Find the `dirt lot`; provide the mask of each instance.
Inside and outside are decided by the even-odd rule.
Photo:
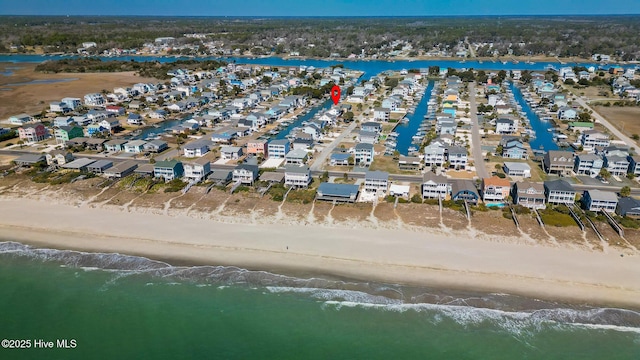
[[[82,98],[85,94],[93,92],[100,92],[104,89],[111,91],[116,87],[127,87],[139,82],[159,82],[153,78],[142,78],[137,76],[132,72],[110,73],[70,73],[48,74],[38,73],[34,71],[37,64],[22,63],[18,65],[11,63],[1,63],[0,70],[4,70],[8,67],[19,67],[19,69],[10,69],[14,73],[9,76],[0,76],[0,89],[12,89],[8,91],[0,91],[0,119],[5,119],[12,115],[23,113],[33,114],[38,113],[49,106],[50,101],[59,101],[64,97],[77,97]],[[8,85],[39,80],[54,80],[57,79],[78,79],[72,81],[52,83],[20,85],[14,86]]]
[[[606,107],[598,106],[593,109],[608,120],[612,124],[622,131],[627,134],[640,134],[640,107]]]

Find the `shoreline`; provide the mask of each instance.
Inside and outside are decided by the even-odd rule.
[[[145,257],[176,264],[237,266],[251,270],[259,270],[287,274],[304,274],[465,291],[496,292],[584,305],[602,305],[640,308],[640,265],[633,256],[621,257],[618,252],[605,254],[580,249],[558,248],[473,238],[469,231],[457,231],[454,237],[429,228],[419,231],[311,225],[251,224],[232,224],[197,218],[74,206],[34,200],[0,198],[0,228],[4,239],[40,247],[91,252],[118,253]]]

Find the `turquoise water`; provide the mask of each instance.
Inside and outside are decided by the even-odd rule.
[[[498,294],[454,294],[432,289],[422,289],[380,284],[297,278],[230,267],[176,267],[143,258],[113,254],[90,254],[65,251],[32,249],[16,243],[0,243],[1,338],[18,339],[76,339],[76,349],[0,349],[1,359],[211,359],[418,359],[640,359],[640,313],[626,310],[567,306]]]
[[[412,145],[412,138],[417,132],[424,119],[424,117],[428,110],[428,102],[431,98],[431,92],[434,86],[434,81],[429,81],[423,97],[419,102],[413,114],[407,116],[408,120],[408,123],[398,125],[394,131],[398,133],[396,150],[398,150],[401,154],[406,155],[408,154],[408,150]],[[413,146],[419,147],[417,144]]]

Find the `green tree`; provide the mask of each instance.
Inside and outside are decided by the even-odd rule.
[[[640,135],[636,134],[632,134],[631,138],[634,140],[640,140]]]
[[[353,120],[354,116],[353,112],[349,111],[347,111],[343,116],[344,121],[349,122]]]
[[[599,173],[599,176],[603,178],[604,179],[609,179],[611,176],[610,172],[605,168],[602,168]]]
[[[631,192],[631,190],[629,186],[625,186],[621,188],[620,192],[620,196],[622,197],[626,197],[630,196]]]

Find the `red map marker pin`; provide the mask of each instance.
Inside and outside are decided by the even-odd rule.
[[[334,103],[334,105],[337,105],[340,99],[340,94],[341,90],[339,86],[335,85],[334,85],[331,90],[331,97]]]

